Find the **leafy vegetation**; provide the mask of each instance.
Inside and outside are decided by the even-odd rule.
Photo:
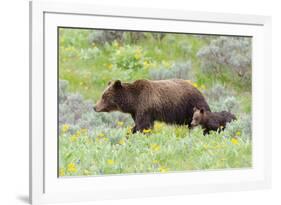
[[[59,163],[59,176],[70,176],[131,173],[160,172],[251,167],[252,152],[251,125],[251,38],[240,37],[208,36],[197,35],[112,31],[61,28],[59,32]],[[92,108],[109,81],[116,79],[129,82],[142,78],[149,79],[159,79],[180,78],[188,80],[203,93],[213,111],[227,110],[235,114],[238,120],[228,124],[225,130],[220,133],[214,132],[204,137],[200,127],[190,130],[185,126],[168,125],[156,121],[154,129],[134,134],[130,133],[133,122],[130,116],[119,112],[109,113],[95,113]]]

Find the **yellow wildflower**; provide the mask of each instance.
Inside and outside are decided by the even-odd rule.
[[[156,144],[151,144],[150,146],[151,150],[155,151],[159,151],[160,149],[160,145]]]
[[[69,163],[67,167],[67,171],[73,173],[77,172],[77,169],[75,164],[73,163]]]
[[[113,47],[118,48],[120,47],[119,43],[116,41],[113,42]]]
[[[138,54],[135,54],[134,56],[136,60],[138,60],[142,57]]]
[[[124,139],[120,139],[118,142],[118,144],[122,145],[125,144],[125,140]]]
[[[62,127],[62,132],[64,133],[68,131],[70,127],[68,124],[64,124]]]
[[[154,129],[158,131],[162,129],[164,126],[162,123],[156,122],[154,126]]]
[[[153,160],[152,163],[154,164],[158,164],[160,162],[157,160]]]
[[[97,136],[100,138],[104,137],[106,135],[103,133],[99,133]]]
[[[134,56],[136,60],[139,60],[141,57],[141,49],[139,48],[138,47],[135,51],[135,55]]]
[[[121,50],[120,50],[121,48],[123,51],[122,46],[120,49],[116,51],[117,56],[118,55],[121,54]]]
[[[193,82],[195,83],[192,83],[193,86],[197,88],[199,87],[197,83]]]
[[[149,68],[152,64],[151,65],[148,61],[144,61],[143,64],[143,65],[145,69]]]
[[[81,131],[78,130],[75,135],[78,137],[81,135]]]
[[[86,135],[88,131],[89,130],[85,128],[81,128],[80,131],[81,133]]]
[[[122,126],[124,125],[124,122],[120,121],[117,121],[117,125],[121,127]]]
[[[132,127],[128,127],[127,130],[126,134],[128,135],[132,134]]]
[[[204,90],[206,90],[206,86],[205,85],[201,85],[201,89]]]
[[[107,65],[107,67],[110,71],[111,70],[113,66],[114,65],[110,63],[110,64]]]
[[[143,133],[150,133],[151,131],[151,129],[145,129],[144,128]]]
[[[60,168],[59,171],[59,176],[65,176],[65,169],[64,168]]]
[[[238,140],[236,138],[232,138],[231,141],[231,143],[236,145],[237,143],[238,145]]]
[[[237,136],[241,136],[241,132],[239,131],[237,131],[236,134]]]
[[[112,165],[114,164],[114,160],[110,159],[108,159],[107,162],[107,164]]]
[[[85,175],[90,175],[90,171],[86,169],[83,171],[84,176]]]
[[[159,170],[161,173],[165,173],[168,172],[168,168],[161,166],[160,168],[159,166]]]
[[[171,67],[171,63],[167,61],[162,60],[164,61],[162,61],[163,66],[167,68]]]
[[[70,138],[71,142],[73,142],[77,141],[78,137],[77,135],[72,135]]]

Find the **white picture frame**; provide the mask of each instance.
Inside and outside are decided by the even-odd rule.
[[[271,187],[271,42],[271,18],[263,16],[228,14],[152,9],[129,8],[100,6],[88,4],[51,2],[45,1],[30,2],[30,203],[39,204],[54,202],[63,202],[155,196],[213,192],[224,191],[236,191],[254,189],[267,188]],[[218,170],[160,174],[145,174],[114,176],[64,178],[57,178],[57,133],[56,115],[57,103],[56,99],[57,87],[57,28],[63,26],[93,28],[104,28],[132,30],[161,31],[212,34],[253,36],[253,167],[249,169]]]

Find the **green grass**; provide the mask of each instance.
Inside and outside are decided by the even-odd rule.
[[[243,168],[251,167],[251,141],[242,137],[237,140],[231,136],[227,136],[224,132],[220,133],[213,132],[209,135],[203,137],[202,130],[199,128],[189,131],[185,126],[169,126],[162,123],[156,123],[156,128],[145,134],[140,133],[132,134],[128,134],[128,128],[124,127],[116,128],[108,130],[96,130],[94,135],[90,135],[82,131],[71,136],[67,131],[62,134],[59,139],[60,147],[60,176],[115,174],[134,173],[157,172],[165,172],[208,169]]]
[[[190,131],[184,126],[169,126],[163,123],[156,123],[156,127],[145,134],[138,133],[134,134],[128,133],[129,127],[117,126],[115,128],[97,127],[90,133],[84,129],[74,133],[66,127],[59,136],[59,162],[60,176],[71,176],[113,174],[180,171],[210,169],[241,168],[252,166],[252,155],[251,136],[235,136],[227,130],[221,133],[212,132],[209,136],[203,136],[202,129],[198,127]],[[122,44],[115,42],[102,45],[89,44],[88,37],[91,30],[71,29],[60,29],[59,68],[59,78],[68,81],[68,92],[81,94],[86,99],[92,100],[93,104],[100,98],[102,92],[110,80],[118,79],[128,82],[143,78],[149,78],[149,69],[160,67],[170,68],[174,62],[192,61],[192,70],[199,88],[203,87],[207,90],[217,83],[224,85],[237,99],[240,113],[235,113],[238,117],[241,113],[251,114],[251,97],[250,86],[242,79],[235,77],[227,70],[219,76],[203,73],[200,67],[201,63],[196,54],[198,50],[209,43],[210,39],[199,38],[193,35],[180,35],[168,34],[160,41],[149,36],[139,41],[135,44],[126,42]]]
[[[125,81],[132,81],[143,78],[147,78],[149,69],[162,65],[168,69],[174,62],[179,61],[185,62],[191,60],[194,71],[199,72],[200,70],[200,63],[196,55],[199,49],[206,44],[206,40],[197,38],[196,36],[190,35],[169,34],[161,41],[157,41],[151,37],[140,41],[137,45],[131,45],[129,46],[142,49],[141,58],[138,63],[143,64],[145,60],[150,63],[149,67],[135,70],[127,69],[121,66],[117,67],[115,64],[114,59],[117,53],[127,45],[116,45],[116,42],[105,46],[93,45],[88,44],[88,38],[85,37],[90,32],[89,30],[65,29],[60,29],[60,46],[59,77],[61,79],[67,80],[70,82],[69,89],[72,92],[78,92],[83,95],[86,99],[97,100],[109,81],[113,79],[119,79]],[[88,49],[99,48],[99,53],[98,57],[93,57],[89,59],[85,59],[81,60],[80,54],[82,49]],[[197,75],[198,82],[207,86],[209,86],[213,83],[207,75],[203,80]],[[183,45],[188,45],[187,52],[183,53]],[[131,53],[127,53],[128,57]],[[113,68],[109,66],[113,64]]]

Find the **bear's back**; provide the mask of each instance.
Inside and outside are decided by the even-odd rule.
[[[140,80],[133,82],[137,87],[141,89],[141,91],[138,100],[143,103],[139,103],[139,109],[153,114],[153,119],[163,121],[170,123],[174,123],[181,124],[190,123],[192,118],[193,112],[193,107],[201,107],[207,110],[211,110],[210,109],[203,96],[192,84],[187,81],[179,79],[173,79],[169,80]]]
[[[219,121],[221,123],[225,123],[233,121],[231,120],[236,120],[235,114],[234,116],[232,113],[226,111],[222,111],[220,112],[208,112],[207,117],[210,118],[209,121],[213,120],[214,121]]]

